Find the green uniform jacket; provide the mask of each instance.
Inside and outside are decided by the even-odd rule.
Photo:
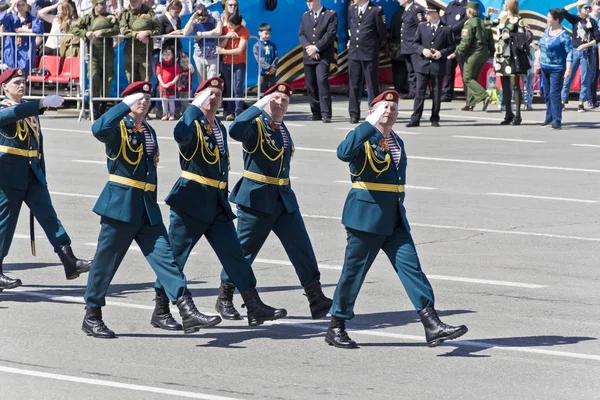
[[[471,54],[484,55],[488,59],[490,55],[489,46],[491,38],[491,30],[487,28],[482,20],[477,17],[472,17],[466,21],[461,32],[461,40],[455,52],[457,54],[464,55],[468,58]]]
[[[126,37],[131,39],[134,35],[133,32],[145,31],[147,30],[152,32],[152,35],[159,35],[159,24],[156,16],[153,10],[143,4],[139,10],[135,10],[127,9],[123,11],[119,19],[120,33]]]

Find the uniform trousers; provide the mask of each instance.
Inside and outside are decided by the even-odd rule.
[[[408,77],[407,81],[408,89],[408,93],[409,97],[414,97],[416,94],[416,79],[414,67],[412,60],[412,55],[406,55],[405,57],[405,61],[406,69]]]
[[[486,89],[481,86],[478,81],[479,76],[485,65],[488,59],[487,56],[477,53],[473,53],[466,58],[463,73],[463,81],[468,90],[466,105],[469,106],[474,106],[485,99],[488,95]]]
[[[315,116],[328,117],[332,116],[331,94],[329,80],[329,62],[323,59],[321,62],[314,64],[304,64],[304,69],[306,85],[308,95],[312,114]]]
[[[430,119],[431,122],[439,122],[440,118],[439,116],[441,103],[442,83],[443,79],[443,75],[435,75],[425,74],[417,72],[416,75],[416,81],[417,89],[414,104],[413,114],[410,121],[419,122],[423,113],[427,87],[430,81],[432,82],[432,97],[433,101],[432,106],[432,111]]]
[[[366,81],[368,91],[372,99],[379,95],[378,68],[379,60],[374,60],[364,61],[348,59],[349,85],[349,113],[352,118],[360,119],[360,107],[359,100],[362,94],[361,90],[363,79]]]

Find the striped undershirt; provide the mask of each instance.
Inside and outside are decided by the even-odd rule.
[[[285,130],[285,128],[281,122],[276,122],[275,120],[275,122],[279,127],[281,133],[284,146],[285,149],[287,149],[289,145],[289,139]]]
[[[222,133],[218,124],[212,126],[212,131],[213,135],[217,142],[218,147],[221,154],[225,154],[224,142],[223,138]]]
[[[395,139],[393,134],[390,134],[387,138],[386,140],[389,147],[389,150],[393,160],[397,166],[399,162],[401,157],[401,151],[400,147]]]
[[[146,155],[153,154],[156,146],[151,133],[149,129],[147,128],[146,124],[142,123],[141,126],[142,130],[144,133],[146,149]]]

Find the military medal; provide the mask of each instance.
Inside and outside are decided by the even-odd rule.
[[[205,126],[204,124],[204,128],[210,136],[211,133],[212,134],[212,128],[210,124],[206,124]],[[209,131],[210,133],[208,133]]]
[[[138,141],[137,137],[132,135],[131,137],[130,135],[130,141],[131,145],[135,147],[136,145],[137,147]]]
[[[382,139],[379,141],[379,145],[382,151],[389,151],[389,144],[388,144],[386,139]]]
[[[270,128],[273,130],[277,130],[279,129],[279,125],[274,121],[270,121],[269,124]]]

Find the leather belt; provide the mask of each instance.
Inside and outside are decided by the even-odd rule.
[[[124,177],[118,175],[110,174],[109,177],[109,181],[119,183],[128,186],[146,191],[154,192],[156,189],[156,184],[153,184],[140,181]]]
[[[226,189],[228,183],[225,181],[220,181],[213,179],[209,178],[186,171],[182,171],[181,176],[182,177],[189,180],[202,184],[220,189]]]
[[[352,187],[356,189],[360,189],[364,190],[375,191],[389,192],[396,193],[403,193],[404,191],[405,185],[387,184],[366,182],[360,181],[356,181],[352,183]]]
[[[271,177],[255,173],[250,171],[244,170],[243,177],[257,182],[269,184],[279,186],[284,186],[289,185],[289,178],[281,178]]]

